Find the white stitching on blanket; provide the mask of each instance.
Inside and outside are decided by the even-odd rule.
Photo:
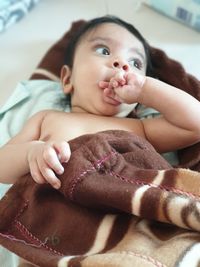
[[[27,200],[24,202],[24,206],[20,209],[15,218],[16,219],[20,217],[20,216],[28,206],[29,202],[29,200]]]
[[[13,235],[11,235],[0,233],[0,236],[3,236],[1,237],[6,238],[12,241],[15,241],[23,243],[26,245],[33,247],[39,248],[43,247],[43,243],[42,243],[39,245],[37,245],[30,243],[27,242],[22,239],[15,238]]]
[[[43,243],[40,242],[40,240],[38,240],[40,243],[40,245],[36,245],[31,243],[27,243],[27,242],[21,239],[18,239],[11,235],[4,234],[0,233],[0,237],[1,236],[8,239],[12,241],[15,241],[23,243],[26,245],[33,247],[39,248],[44,247],[51,251],[52,253],[52,251],[56,254],[61,255],[59,256],[64,256],[64,254],[62,254],[54,250],[53,250],[47,246]],[[130,251],[119,251],[119,253],[123,254],[127,254],[142,258],[142,259],[147,260],[147,261],[152,263],[157,267],[165,267],[167,266],[163,264],[153,258],[149,256],[143,255],[139,253],[137,253]],[[35,239],[37,240],[36,236]],[[95,255],[97,254],[92,254]],[[84,254],[83,256],[85,256]],[[90,256],[92,256],[91,254]],[[28,230],[27,231],[28,233]]]
[[[188,196],[193,198],[198,201],[200,200],[200,198],[199,196],[186,191],[181,191],[183,190],[173,188],[160,185],[156,185],[152,183],[145,183],[141,181],[130,180],[129,178],[121,175],[112,171],[108,173],[110,174],[110,175],[128,183],[133,184],[144,185],[148,185],[152,187],[161,189],[168,192],[170,191],[178,195]]]
[[[141,181],[130,180],[130,178],[126,177],[112,171],[110,171],[109,174],[114,177],[116,177],[125,182],[133,184],[144,185],[148,185],[155,188],[158,188],[167,192],[171,192],[176,194],[190,197],[198,201],[200,200],[200,198],[199,196],[186,191],[182,191],[182,190],[164,186],[151,183],[145,183]],[[81,172],[81,174],[74,178],[72,181],[71,189],[69,189],[69,196],[71,200],[74,200],[74,192],[76,187],[78,183],[82,182],[84,178],[84,176],[90,172],[97,170],[98,172],[98,170],[105,161],[111,158],[112,155],[116,155],[117,153],[118,152],[114,151],[112,152],[101,159],[97,160],[93,165],[92,167]]]
[[[38,247],[43,247],[48,250],[58,255],[63,256],[63,254],[57,251],[56,250],[49,247],[47,245],[37,238],[30,232],[28,230],[22,223],[16,220],[15,219],[15,224],[16,228],[20,231],[22,235],[29,239],[30,243],[32,240],[32,242],[34,241],[39,243]],[[36,244],[35,246],[37,246]]]
[[[29,243],[28,243],[25,241],[24,240],[15,238],[13,235],[6,234],[0,233],[0,237],[1,236],[4,238],[6,238],[12,241],[15,241],[23,243],[26,245],[33,247],[39,248],[42,247],[42,244],[38,245],[33,244]]]
[[[151,257],[147,256],[137,253],[130,251],[119,251],[119,253],[124,254],[128,254],[134,256],[139,257],[153,264],[157,267],[165,267],[167,266],[163,264]],[[40,245],[36,245],[34,244],[28,243],[25,241],[24,240],[15,238],[14,236],[0,233],[0,237],[1,236],[4,238],[6,238],[12,241],[15,241],[23,243],[28,246],[33,247],[39,248],[44,247],[52,252],[52,249],[40,242]],[[56,254],[61,255],[59,256],[64,256],[64,254],[62,254],[54,250],[53,252]],[[96,255],[95,253],[94,255]],[[78,259],[78,256],[77,257]]]

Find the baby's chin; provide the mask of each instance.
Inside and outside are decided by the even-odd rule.
[[[119,112],[115,115],[115,117],[124,118],[122,117],[127,117],[130,112],[132,112],[135,108],[137,105],[137,103],[131,104],[122,103],[119,108]]]

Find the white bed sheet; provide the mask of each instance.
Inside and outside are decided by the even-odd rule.
[[[135,25],[142,33],[151,44],[164,50],[173,58],[181,62],[188,71],[200,79],[200,33],[192,29],[166,17],[142,4],[138,10],[136,7],[137,0],[123,0],[123,8],[122,1],[108,0],[101,1],[97,0],[75,0],[71,1],[67,0],[41,0],[37,6],[25,17],[19,22],[12,26],[5,32],[0,35],[0,106],[4,104],[6,100],[12,92],[18,81],[28,79],[31,74],[44,54],[51,45],[61,37],[70,26],[71,22],[80,19],[89,19],[98,16],[109,14],[117,15]]]

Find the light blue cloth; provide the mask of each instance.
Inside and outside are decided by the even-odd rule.
[[[13,93],[8,100],[5,105],[0,108],[0,146],[4,145],[6,142],[20,131],[28,118],[39,111],[46,109],[50,109],[63,110],[69,113],[70,109],[69,105],[64,106],[61,100],[66,97],[62,92],[60,83],[46,80],[33,80],[31,81],[23,81],[19,83]],[[12,253],[0,246],[0,267],[16,267],[18,263],[18,257]],[[10,187],[11,185],[0,184],[0,200],[5,193]]]
[[[5,105],[0,108],[0,128],[1,132],[0,139],[0,147],[4,144],[9,140],[21,130],[26,120],[34,114],[41,110],[48,109],[53,109],[70,111],[69,105],[63,108],[61,98],[62,100],[65,96],[62,91],[60,83],[46,80],[34,80],[30,81],[23,81],[19,83],[13,93],[5,104]]]

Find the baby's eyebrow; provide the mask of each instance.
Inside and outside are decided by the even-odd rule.
[[[106,37],[101,37],[97,36],[88,40],[90,42],[97,42],[95,41],[104,42],[116,44],[114,40],[112,38]],[[146,61],[145,56],[141,50],[142,49],[140,49],[136,47],[133,47],[129,49],[129,51],[140,56],[144,63]]]
[[[95,37],[90,39],[89,38],[89,42],[99,41],[110,42],[111,43],[112,42],[113,44],[113,40],[111,38],[107,37]]]

